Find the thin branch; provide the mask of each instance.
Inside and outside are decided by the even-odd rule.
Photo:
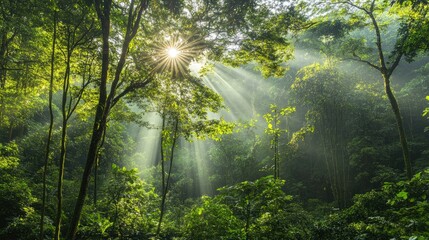
[[[110,88],[110,92],[107,98],[107,104],[113,105],[106,108],[109,109],[118,102],[119,98],[115,97],[117,88],[118,88],[118,84],[120,80],[120,76],[125,64],[126,57],[128,53],[130,43],[135,36],[138,30],[139,25],[143,11],[147,8],[147,4],[145,4],[145,1],[141,1],[138,7],[138,14],[136,19],[133,24],[131,19],[128,24],[122,49],[119,61],[116,70],[114,78]],[[126,93],[126,88],[119,97],[123,97]],[[148,82],[144,81],[142,86],[146,86]],[[134,16],[127,16],[132,19]],[[130,10],[130,15],[132,15],[132,10]],[[128,92],[132,90],[131,88]]]
[[[375,0],[373,0],[371,4],[370,11],[371,12],[373,12],[375,7]]]
[[[399,44],[400,48],[400,50],[391,66],[387,69],[387,74],[389,77],[391,76],[393,72],[399,64],[401,59],[404,54],[404,52],[403,48],[405,43],[408,39],[410,34],[409,31],[409,30],[414,22],[414,20],[410,20],[412,21],[407,24],[406,32],[404,36],[399,40],[401,40]]]
[[[134,0],[131,0],[130,6],[129,9],[128,18],[127,27],[126,38],[130,36],[127,35],[131,34],[129,35],[133,34],[129,31],[128,30],[133,28],[134,24],[133,26],[134,14],[133,15],[134,6]]]
[[[136,82],[128,86],[112,100],[112,107],[116,105],[119,100],[127,94],[133,91],[144,88],[153,80],[153,78],[149,78],[141,82]]]
[[[71,31],[72,39],[72,46],[71,46],[72,48],[76,47],[78,42],[84,37],[82,36],[86,34],[85,33],[79,38],[78,38],[77,42],[75,39],[77,34],[76,34],[78,30],[78,29],[83,22],[84,21],[84,17],[83,16],[78,20],[80,21],[75,21],[78,23],[73,26],[73,30]]]
[[[102,22],[103,22],[104,16],[104,14],[101,8],[101,4],[102,5],[100,0],[95,0],[95,4],[94,4],[97,14],[101,21]]]
[[[140,23],[143,11],[147,9],[147,4],[145,4],[145,1],[142,1],[139,7],[140,7],[138,11],[137,17],[134,24],[132,31],[132,35],[133,37],[135,36],[137,32],[139,27],[139,23]]]
[[[366,9],[363,7],[357,5],[350,1],[338,1],[340,2],[336,2],[332,4],[344,4],[349,5],[353,7],[363,11],[367,13],[367,15],[370,11]]]
[[[401,53],[397,55],[396,59],[395,60],[391,66],[387,69],[387,76],[389,77],[391,76],[393,72],[399,64],[401,59],[403,55],[402,50]]]
[[[83,95],[83,93],[86,87],[90,84],[90,80],[89,80],[85,82],[84,82],[77,95],[77,99],[74,104],[73,107],[69,106],[69,110],[68,114],[67,119],[68,120],[76,109]],[[70,96],[70,105],[72,101]]]
[[[381,67],[378,66],[366,60],[364,60],[359,56],[355,53],[353,53],[354,58],[349,58],[344,60],[351,60],[361,62],[366,64],[375,69],[379,71],[381,71]]]
[[[75,41],[73,46],[76,47],[80,45],[84,45],[86,43],[91,41],[91,39],[86,39],[88,40],[84,41],[84,38],[90,33],[94,26],[94,21],[91,21],[91,24],[88,29],[87,28],[83,34],[82,32],[82,35],[78,38],[76,42]]]
[[[381,37],[381,33],[377,22],[372,12],[368,13],[369,18],[370,17],[374,27],[376,35],[376,43],[378,51],[380,64],[381,64],[381,68],[382,72],[387,70],[385,62],[385,59],[382,46]]]

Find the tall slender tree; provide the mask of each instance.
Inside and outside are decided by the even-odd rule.
[[[80,188],[70,225],[67,239],[74,239],[75,237],[86,195],[92,169],[94,165],[100,142],[112,109],[121,99],[137,89],[144,89],[154,78],[156,71],[148,71],[140,75],[138,79],[130,80],[123,74],[126,63],[130,60],[131,51],[140,48],[132,43],[137,34],[139,28],[143,27],[147,33],[150,29],[145,26],[151,22],[142,22],[142,14],[149,6],[149,0],[134,0],[117,2],[112,0],[94,0],[93,5],[95,7],[101,28],[101,72],[99,82],[97,86],[98,98],[91,138]],[[245,6],[245,10],[237,12],[237,18],[233,25],[222,21],[213,25],[196,15],[185,15],[191,18],[184,21],[181,31],[188,31],[200,28],[204,30],[200,37],[209,37],[220,32],[214,33],[210,26],[216,25],[217,29],[223,28],[221,35],[225,41],[226,32],[228,36],[234,35],[238,38],[243,35],[239,27],[246,23],[247,14],[258,8],[254,1],[225,1],[222,5],[222,16],[213,13],[211,17],[220,18],[227,15],[230,20],[230,14],[235,13],[235,9]],[[263,64],[273,53],[282,59],[278,61],[270,61],[272,67],[268,70],[271,74],[282,72],[280,62],[292,56],[289,54],[289,44],[283,37],[276,39],[276,48],[266,48],[267,44],[259,45],[262,40],[254,42],[259,46],[252,45],[250,41],[245,42],[251,45],[250,47],[244,46],[245,50],[257,48],[257,52],[262,56],[259,62]],[[287,29],[287,23],[292,19],[284,16],[290,13],[296,13],[292,7],[284,14],[276,16],[276,11],[269,11],[269,21],[273,26],[269,33],[275,32],[279,29]],[[185,4],[185,1],[173,0],[153,5],[153,9],[167,7],[168,11],[178,14],[181,7],[188,7],[192,13],[196,3]],[[202,14],[206,10],[212,12],[218,4],[212,1],[197,2],[203,6],[197,14]],[[265,31],[259,30],[257,35],[266,36]],[[115,31],[120,37],[113,38],[111,31]],[[141,68],[141,62],[129,67]],[[265,6],[260,12],[265,16],[267,7]],[[230,40],[228,44],[237,44],[236,40]],[[246,33],[246,38],[252,38],[253,34]],[[113,63],[112,59],[117,59],[117,63]],[[109,76],[109,72],[113,72],[113,77]],[[176,70],[181,66],[175,65]],[[257,19],[264,19],[260,15]],[[251,60],[246,57],[246,62]],[[193,40],[199,36],[193,36]],[[216,47],[222,48],[221,44]],[[118,49],[112,52],[113,48]],[[121,13],[116,14],[116,10]],[[251,24],[247,25],[252,28]]]
[[[134,88],[142,88],[150,82],[150,79],[146,79],[133,85],[128,87],[120,93],[117,92],[120,85],[121,75],[127,60],[130,44],[136,35],[139,28],[143,12],[148,6],[148,1],[144,0],[137,1],[132,0],[124,5],[128,8],[125,32],[119,57],[112,81],[109,83],[110,54],[111,50],[110,44],[112,0],[95,0],[94,4],[101,27],[102,37],[102,61],[100,79],[98,89],[98,99],[91,139],[88,151],[87,158],[82,178],[79,192],[66,238],[70,240],[75,239],[77,230],[88,189],[92,168],[97,158],[97,153],[104,131],[105,131],[108,117],[112,108],[121,97]],[[110,91],[107,90],[110,85]]]
[[[408,144],[402,116],[399,105],[391,85],[392,75],[395,71],[402,60],[405,59],[411,61],[420,50],[427,50],[427,38],[421,36],[427,36],[427,31],[419,31],[427,20],[426,16],[428,9],[425,5],[420,10],[419,17],[415,18],[403,13],[409,6],[399,10],[394,7],[396,1],[372,0],[361,1],[347,0],[335,0],[330,3],[337,7],[341,7],[344,11],[341,14],[346,14],[353,19],[360,21],[361,25],[370,27],[373,32],[375,40],[373,46],[366,46],[373,48],[377,56],[372,58],[368,54],[363,52],[364,47],[356,44],[344,44],[352,48],[345,51],[351,54],[349,58],[363,63],[376,70],[380,73],[384,83],[384,90],[391,106],[396,122],[401,147],[403,156],[404,168],[408,179],[412,178],[413,173]],[[387,37],[383,35],[383,30],[382,15],[386,13],[391,13],[400,24],[393,48],[389,49],[386,46]]]
[[[51,151],[51,147],[52,135],[54,121],[53,108],[53,104],[52,100],[53,96],[54,76],[55,60],[55,55],[57,36],[57,12],[54,8],[53,15],[53,27],[52,44],[50,64],[50,72],[48,100],[49,116],[49,124],[48,133],[46,141],[45,157],[44,161],[42,187],[42,204],[40,224],[40,230],[39,239],[42,240],[44,239],[44,220],[45,216],[46,202],[47,174],[50,155]]]
[[[57,208],[55,224],[55,239],[60,239],[63,206],[63,187],[65,168],[67,145],[67,137],[68,123],[79,104],[86,87],[90,84],[91,74],[87,74],[83,73],[82,77],[82,84],[78,87],[74,87],[71,77],[75,69],[72,68],[73,60],[75,53],[83,47],[91,50],[94,34],[94,20],[91,15],[89,7],[83,2],[78,0],[76,1],[60,3],[61,17],[61,26],[60,31],[62,47],[61,49],[64,55],[64,65],[61,108],[62,122],[61,131],[59,169],[57,187]],[[83,50],[81,55],[84,56]]]

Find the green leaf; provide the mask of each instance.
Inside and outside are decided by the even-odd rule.
[[[398,198],[402,198],[404,200],[408,199],[408,192],[402,191],[400,192],[396,195]]]

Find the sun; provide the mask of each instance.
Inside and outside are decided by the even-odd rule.
[[[200,39],[193,36],[189,37],[180,36],[179,34],[175,34],[164,37],[164,41],[160,41],[154,45],[154,52],[153,57],[155,68],[157,72],[169,72],[176,76],[180,76],[185,75],[190,72],[189,68],[192,61],[202,54],[203,46],[202,42]]]
[[[167,53],[170,58],[174,58],[178,57],[181,52],[177,48],[173,47],[168,47],[166,51],[167,51]]]

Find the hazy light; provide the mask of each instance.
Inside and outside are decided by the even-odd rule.
[[[265,101],[270,104],[269,96],[266,97],[267,100],[263,100],[262,96],[264,92],[272,86],[269,81],[262,78],[259,73],[249,69],[241,68],[237,69],[223,66],[219,64],[215,64],[212,72],[202,77],[202,82],[207,86],[218,93],[224,98],[225,104],[229,109],[229,111],[222,111],[215,114],[211,113],[208,119],[217,119],[222,116],[223,119],[228,120],[246,121],[252,118],[259,120],[255,129],[260,130],[265,128],[265,122],[260,116],[256,115],[255,105],[261,105]],[[174,165],[173,169],[180,172],[184,171],[192,180],[187,187],[196,187],[190,190],[194,192],[192,193],[211,195],[215,192],[211,181],[212,171],[210,162],[209,151],[212,142],[198,139],[192,139],[191,143],[180,137],[177,151],[175,155],[181,163]],[[154,170],[159,163],[160,155],[160,129],[161,119],[158,114],[152,113],[145,113],[145,120],[155,127],[148,129],[142,129],[138,144],[138,154],[135,158],[141,158],[139,168],[147,172],[146,176],[158,172],[160,169]],[[159,49],[163,55],[159,57],[164,60],[159,68],[172,71],[180,70],[180,59],[187,55],[192,48],[188,47],[187,49],[177,44],[175,45],[165,45]],[[190,55],[190,62],[182,61],[189,64],[189,70],[198,72],[205,62],[203,58],[200,62],[193,60]],[[174,47],[181,53],[175,58],[169,57],[168,49]],[[154,179],[157,179],[158,175],[154,175]]]
[[[170,58],[176,58],[180,53],[180,52],[177,48],[173,47],[169,47],[168,49],[167,47],[167,53]]]
[[[157,162],[159,158],[160,140],[159,135],[160,137],[160,131],[159,127],[162,121],[160,117],[157,113],[148,112],[143,115],[143,119],[150,124],[148,127],[142,127],[138,133],[136,153],[136,158],[135,160],[139,166],[140,170],[154,166]]]
[[[208,145],[206,141],[194,139],[192,142],[186,142],[185,147],[189,149],[192,156],[196,164],[197,176],[199,184],[199,191],[201,195],[212,195],[213,191],[209,177],[210,175],[210,169],[208,168],[207,161],[208,151],[207,147]]]
[[[252,108],[252,97],[253,87],[252,85],[253,79],[235,71],[233,72],[228,72],[235,69],[225,67],[220,65],[216,65],[213,72],[207,76],[202,79],[204,83],[222,96],[227,107],[228,107],[229,111],[228,113],[223,113],[226,120],[243,120],[252,118],[253,113]],[[242,85],[237,85],[237,80],[241,78],[246,80]],[[232,82],[236,82],[235,84]]]
[[[192,60],[189,66],[189,69],[193,75],[198,76],[199,76],[199,73],[201,69],[204,65],[204,63],[195,61],[194,59],[193,62]]]

